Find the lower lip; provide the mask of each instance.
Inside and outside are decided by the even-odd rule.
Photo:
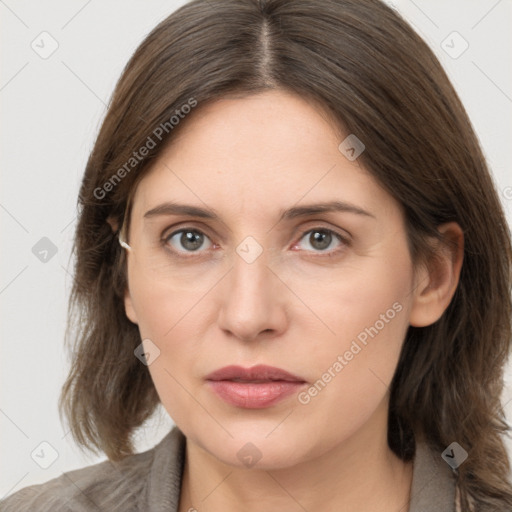
[[[225,380],[226,381],[208,381],[209,385],[218,396],[228,403],[238,407],[250,409],[258,409],[268,407],[299,391],[305,384],[304,382],[288,381],[276,381],[256,383],[249,383],[237,382]]]

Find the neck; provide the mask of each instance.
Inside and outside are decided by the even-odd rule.
[[[265,510],[320,510],[342,512],[368,512],[377,510],[384,512],[408,511],[412,478],[412,463],[404,463],[388,447],[386,429],[365,428],[327,452],[290,467],[272,470],[242,469],[225,464],[188,439],[180,500],[179,512],[197,511],[202,512],[232,512],[242,510],[249,512]]]

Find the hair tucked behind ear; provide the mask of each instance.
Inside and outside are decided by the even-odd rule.
[[[345,132],[357,134],[367,148],[358,160],[403,207],[413,260],[418,263],[430,250],[425,240],[437,236],[438,225],[455,220],[463,229],[465,237],[464,261],[457,292],[442,318],[430,327],[409,329],[390,391],[389,446],[404,460],[413,457],[415,440],[422,435],[439,454],[454,440],[470,454],[456,471],[464,511],[475,501],[478,511],[512,509],[512,488],[507,478],[509,463],[501,435],[508,429],[500,402],[503,368],[509,353],[511,334],[511,247],[509,230],[498,197],[470,121],[444,71],[430,49],[396,12],[377,0],[197,0],[185,5],[158,25],[141,44],[123,71],[86,167],[79,198],[79,216],[75,236],[75,277],[70,306],[68,338],[74,347],[72,367],[61,396],[61,407],[79,444],[101,449],[114,461],[132,452],[131,436],[158,405],[158,397],[146,367],[132,353],[141,340],[137,327],[126,318],[122,301],[126,287],[125,255],[106,219],[129,222],[129,196],[150,165],[188,119],[181,115],[178,127],[167,131],[138,163],[127,165],[136,150],[147,144],[148,137],[193,99],[198,107],[231,94],[253,94],[269,88],[280,88],[317,101],[331,113]]]

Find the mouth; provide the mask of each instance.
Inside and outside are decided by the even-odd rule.
[[[240,366],[228,366],[215,371],[207,376],[206,380],[210,388],[219,397],[232,406],[249,409],[259,409],[269,407],[283,400],[299,390],[306,384],[306,380],[282,369],[264,365],[258,365],[250,368],[244,368]]]
[[[227,366],[213,372],[206,377],[207,380],[216,381],[226,380],[253,383],[275,381],[300,382],[305,382],[305,379],[279,368],[265,365],[257,365],[250,368],[246,368],[239,366],[231,365],[233,366]]]

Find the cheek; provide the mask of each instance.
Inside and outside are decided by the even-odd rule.
[[[321,343],[315,344],[309,362],[314,367],[315,381],[298,400],[304,408],[303,413],[311,419],[313,428],[317,428],[316,424],[324,411],[329,410],[329,415],[338,432],[327,434],[348,436],[358,430],[370,417],[386,397],[398,361],[401,348],[408,326],[408,312],[410,308],[412,272],[408,259],[397,254],[392,266],[384,259],[353,269],[327,288],[324,294],[312,296],[312,308],[316,307],[325,322],[334,333],[325,335]],[[394,272],[390,270],[397,267],[403,270]]]
[[[169,410],[176,410],[176,405],[190,405],[191,398],[184,390],[189,388],[186,382],[191,380],[194,364],[201,355],[201,344],[204,337],[202,327],[211,321],[210,314],[205,308],[209,303],[204,300],[212,284],[204,280],[199,287],[196,283],[170,284],[164,280],[157,280],[140,271],[135,263],[129,271],[130,294],[132,304],[136,314],[141,339],[149,339],[158,347],[159,355],[148,368],[157,391],[162,401]]]
[[[161,402],[175,423],[186,426],[192,411],[197,410],[197,403],[194,399],[195,392],[190,383],[192,379],[192,369],[200,354],[199,347],[201,336],[197,331],[198,327],[193,315],[199,315],[203,319],[205,315],[201,313],[197,298],[190,293],[180,293],[163,286],[150,285],[141,280],[134,279],[131,291],[135,310],[137,314],[139,331],[142,339],[150,339],[158,348],[159,354],[148,367],[152,379]]]
[[[137,322],[141,332],[141,336],[167,343],[172,339],[175,331],[180,329],[190,321],[190,316],[196,314],[209,290],[215,283],[211,274],[192,274],[185,280],[183,271],[179,279],[159,269],[153,270],[141,269],[135,261],[129,268],[129,286],[132,305],[137,317]]]

